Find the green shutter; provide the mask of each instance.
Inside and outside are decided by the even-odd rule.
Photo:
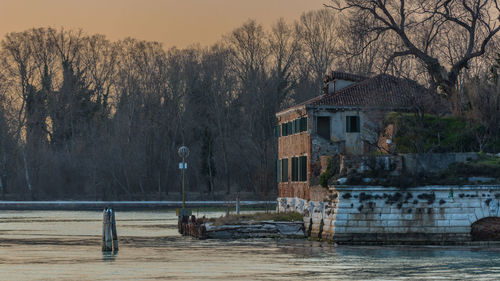
[[[281,160],[277,160],[277,181],[278,183],[281,182]]]
[[[298,169],[299,167],[298,162],[298,158],[296,157],[292,157],[291,169],[292,175],[292,181],[298,181]]]
[[[307,156],[300,156],[299,161],[299,180],[302,181],[307,181]]]
[[[300,132],[308,131],[307,130],[307,119],[306,117],[302,117],[301,119],[300,117]]]
[[[293,130],[293,126],[292,122],[289,122],[287,123],[288,135],[292,135],[294,133]]]
[[[282,179],[281,177],[282,182],[288,182],[288,158],[287,160],[286,158],[281,160],[282,162],[282,171],[281,169],[282,175]]]
[[[287,136],[287,123],[284,123],[280,126],[282,126],[282,136]]]
[[[356,132],[360,132],[360,118],[359,116],[355,116],[356,124]]]

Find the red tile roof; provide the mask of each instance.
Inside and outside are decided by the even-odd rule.
[[[435,99],[437,95],[414,81],[407,79],[397,78],[393,76],[385,74],[381,74],[367,79],[347,87],[333,94],[326,94],[313,98],[301,104],[312,106],[319,106],[323,105],[345,107],[343,106],[354,107],[403,108],[413,107],[416,105],[421,105],[430,99]]]

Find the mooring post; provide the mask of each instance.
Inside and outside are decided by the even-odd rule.
[[[113,247],[113,251],[116,252],[117,252],[119,248],[118,245],[118,240],[116,227],[115,214],[113,210],[111,209],[109,209],[110,214],[111,218],[111,227],[112,233]]]
[[[238,216],[240,213],[240,198],[238,193],[236,203],[236,212]]]
[[[106,207],[103,212],[103,230],[102,247],[102,251],[108,252],[112,251],[117,252],[118,250],[118,242],[115,217],[114,213],[112,209]]]
[[[106,213],[107,209],[106,207],[103,212],[103,218],[102,235],[102,252],[107,251],[106,246],[106,227],[107,211]]]
[[[112,251],[112,245],[111,228],[110,213],[108,208],[106,207],[103,212],[103,240],[102,251]]]

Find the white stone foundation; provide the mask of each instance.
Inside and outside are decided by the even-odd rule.
[[[332,241],[337,243],[366,244],[462,244],[470,241],[471,225],[482,218],[499,216],[500,185],[485,186],[429,186],[408,188],[404,189],[391,187],[365,186],[338,186],[331,189],[327,197],[322,202],[314,201],[308,201],[298,198],[278,198],[278,208],[279,212],[296,211],[304,214],[305,229],[309,236]]]

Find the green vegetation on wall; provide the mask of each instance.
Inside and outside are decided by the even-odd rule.
[[[393,139],[397,153],[417,153],[440,152],[463,152],[478,151],[477,135],[481,134],[482,127],[460,117],[446,116],[438,118],[437,116],[428,114],[421,116],[410,113],[391,113],[386,117],[385,124],[395,124],[395,131]],[[488,146],[483,149],[488,152],[496,152],[500,151],[500,136],[494,136],[492,140]]]

